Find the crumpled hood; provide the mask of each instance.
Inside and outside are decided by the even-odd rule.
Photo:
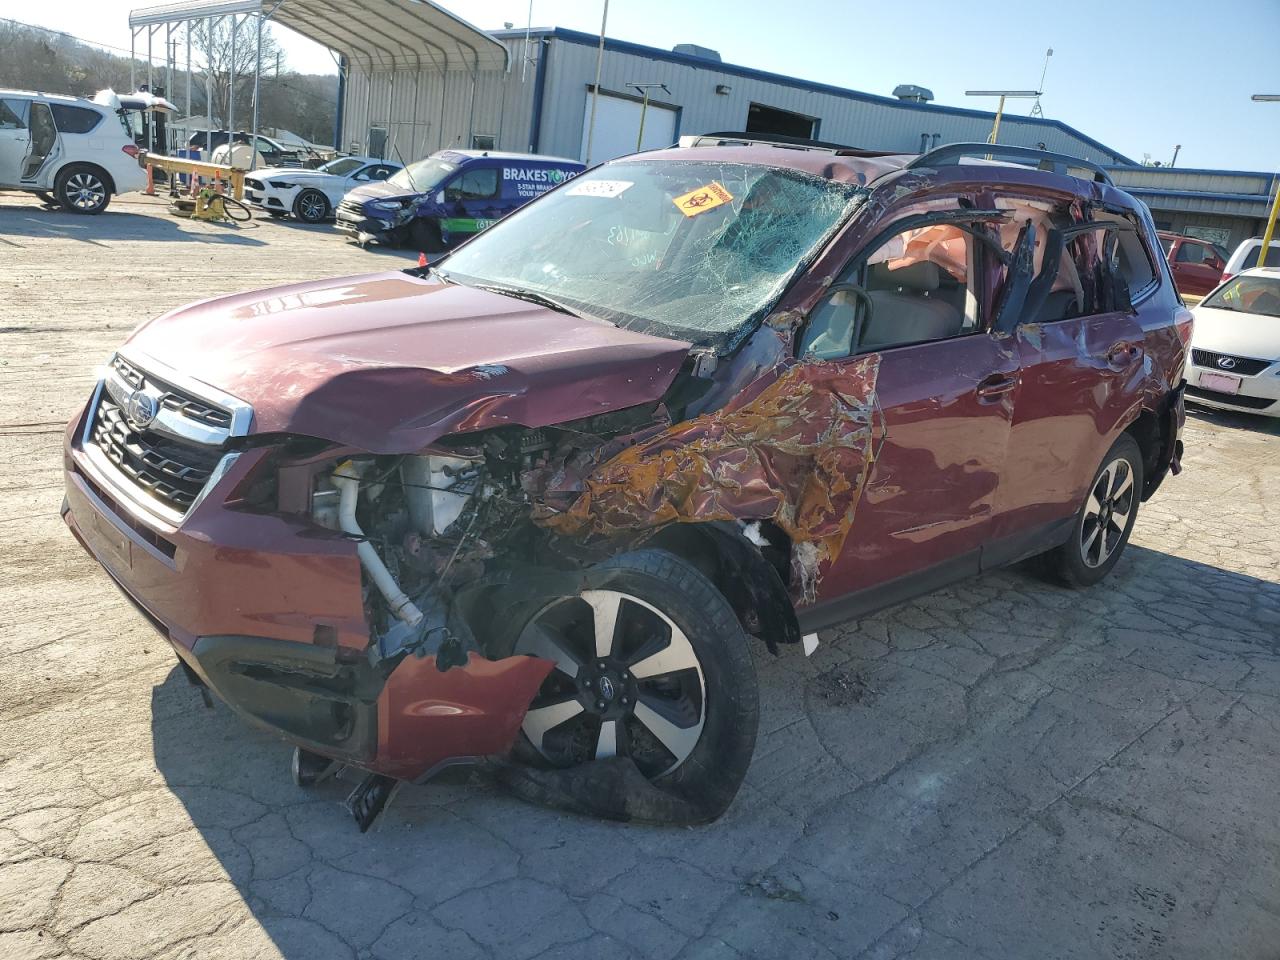
[[[353,199],[362,203],[374,199],[402,199],[416,197],[421,195],[414,191],[407,191],[402,187],[390,183],[386,181],[380,181],[363,185],[353,189],[347,193],[344,199]]]
[[[504,425],[547,426],[658,399],[670,384],[688,352],[689,344],[623,330],[604,322],[578,318],[487,291],[423,280],[398,271],[293,285],[218,298],[183,307],[148,322],[133,332],[124,351],[145,368],[149,357],[253,405],[253,433],[290,433],[317,437],[378,453],[413,453],[444,434]]]

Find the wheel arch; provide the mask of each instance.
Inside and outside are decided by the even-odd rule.
[[[63,178],[76,169],[89,169],[101,177],[111,195],[116,195],[117,191],[114,179],[108,170],[102,166],[91,161],[79,160],[71,160],[58,168],[53,178],[53,182],[56,190]]]
[[[742,525],[724,522],[707,522],[692,524],[672,524],[663,528],[645,542],[645,546],[666,550],[687,561],[705,575],[728,601],[745,633],[763,642],[771,653],[778,654],[778,644],[796,644],[802,640],[795,608],[783,577],[790,563],[790,540],[769,522],[759,522],[757,537],[768,545],[763,547],[746,536]],[[765,556],[766,549],[773,559]]]

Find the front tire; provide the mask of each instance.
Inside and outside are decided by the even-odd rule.
[[[55,184],[55,196],[60,204],[70,212],[86,215],[97,215],[106,209],[111,199],[111,191],[106,178],[100,171],[90,165],[76,164],[68,167],[59,172]]]
[[[615,557],[591,569],[591,588],[514,612],[506,646],[510,653],[542,656],[557,663],[525,715],[517,754],[551,774],[537,777],[541,788],[523,792],[581,811],[613,818],[685,823],[705,823],[723,814],[737,793],[752,758],[758,726],[758,690],[746,636],[729,602],[703,574],[679,557],[661,550],[640,550]]]
[[[444,250],[445,246],[439,226],[435,222],[424,219],[417,219],[411,222],[409,230],[409,238],[413,246],[421,252],[428,253],[438,253]]]
[[[1132,436],[1126,433],[1121,435],[1102,460],[1074,522],[1070,539],[1045,555],[1046,568],[1053,578],[1074,589],[1090,586],[1104,579],[1116,564],[1129,540],[1137,515],[1143,483],[1143,460],[1140,448]]]
[[[306,189],[301,192],[295,200],[293,210],[295,217],[306,223],[314,224],[324,222],[330,215],[330,206],[327,197],[318,190]]]

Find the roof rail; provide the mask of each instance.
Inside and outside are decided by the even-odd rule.
[[[691,137],[690,147],[736,145],[752,145],[775,146],[780,148],[829,152],[840,155],[869,156],[890,155],[879,151],[869,151],[843,144],[788,136],[779,134],[755,134],[743,132],[715,132]]]
[[[1111,176],[1100,164],[1072,156],[1019,146],[983,143],[952,143],[944,145],[920,155],[907,164],[906,169],[959,165],[966,156],[981,155],[992,160],[1008,158],[1019,161],[1035,161],[1037,169],[1065,175],[1070,167],[1082,168],[1092,172],[1094,181],[1114,186]]]

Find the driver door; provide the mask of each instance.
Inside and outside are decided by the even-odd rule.
[[[836,281],[852,283],[865,292],[842,304],[838,292],[814,310],[798,347],[812,356],[845,364],[872,353],[880,355],[876,391],[885,429],[844,546],[820,581],[816,605],[804,616],[807,624],[860,614],[979,572],[980,547],[991,532],[994,507],[1001,482],[1019,378],[1019,359],[1009,336],[992,331],[993,304],[989,289],[1005,266],[979,237],[987,228],[980,222],[966,222],[958,208],[940,215],[909,217],[869,244]]]

